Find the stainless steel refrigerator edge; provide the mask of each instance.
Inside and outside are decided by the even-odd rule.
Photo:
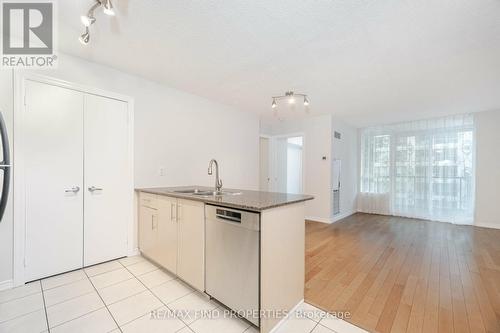
[[[10,185],[11,166],[10,157],[10,151],[7,130],[4,118],[0,111],[0,135],[3,157],[0,163],[0,170],[3,171],[1,195],[0,200],[0,224],[2,220],[6,209],[7,204]]]

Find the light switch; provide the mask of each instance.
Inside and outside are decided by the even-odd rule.
[[[165,176],[166,171],[165,168],[166,167],[160,167],[159,170],[159,176]]]

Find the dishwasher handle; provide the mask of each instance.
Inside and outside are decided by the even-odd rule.
[[[205,207],[205,215],[207,224],[218,223],[224,223],[229,224],[235,227],[239,227],[258,232],[260,231],[260,214],[256,212],[252,212],[219,206],[211,205],[207,204]]]
[[[227,220],[233,222],[237,223],[241,223],[241,218],[236,218],[228,216],[217,214],[216,213],[216,217],[219,219]]]
[[[221,219],[226,220],[237,223],[241,223],[242,218],[241,216],[241,212],[237,212],[229,210],[221,209],[216,209],[216,212],[215,217]]]

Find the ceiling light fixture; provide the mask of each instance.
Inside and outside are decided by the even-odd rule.
[[[303,103],[305,107],[309,106],[310,102],[307,95],[305,94],[299,93],[295,93],[292,91],[286,91],[284,95],[280,96],[273,96],[272,99],[272,104],[271,106],[274,110],[277,106],[277,102],[281,99],[287,99],[289,104],[293,105],[294,103],[295,105],[296,98],[294,97],[299,96],[303,97]]]
[[[115,14],[111,0],[95,0],[95,2],[88,11],[86,15],[81,15],[81,21],[85,28],[85,33],[81,35],[79,39],[82,44],[87,45],[90,40],[90,36],[89,27],[96,22],[95,13],[95,9],[101,6],[103,7],[103,12],[107,15],[114,16]]]

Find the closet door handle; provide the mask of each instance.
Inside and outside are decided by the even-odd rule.
[[[71,189],[67,189],[66,188],[65,193],[76,193],[80,191],[80,187],[76,186],[74,187],[72,187]]]
[[[104,190],[102,188],[98,188],[94,186],[92,186],[87,189],[91,192],[100,191]]]

